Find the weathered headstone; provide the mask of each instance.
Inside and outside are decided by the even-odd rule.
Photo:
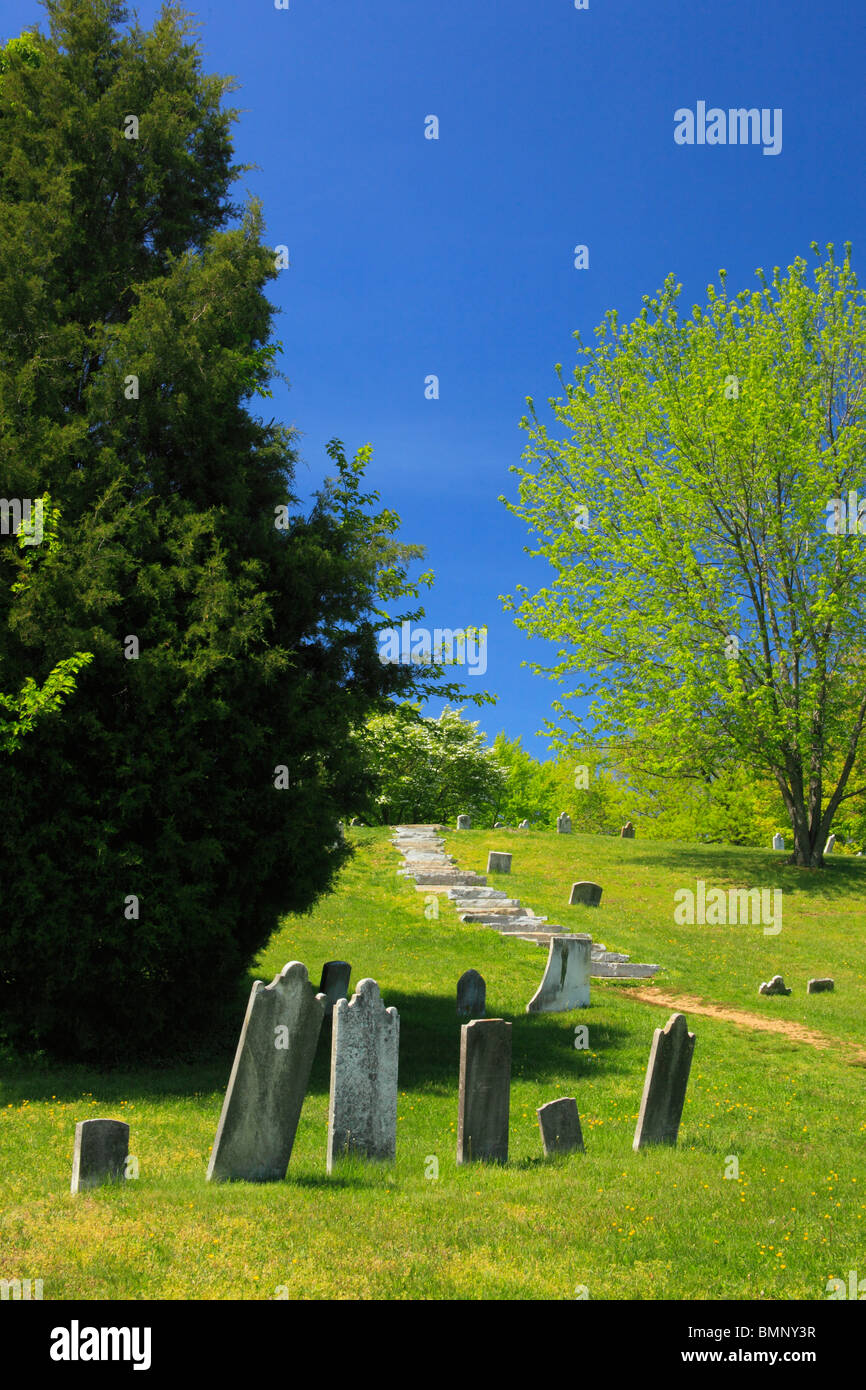
[[[475,1160],[507,1163],[511,1060],[511,1024],[501,1019],[472,1020],[461,1028],[457,1154],[458,1166]]]
[[[125,1180],[129,1138],[129,1125],[125,1122],[104,1118],[95,1118],[76,1123],[71,1184],[71,1193],[76,1194],[108,1182]]]
[[[327,1005],[326,997],[315,990],[302,963],[289,962],[269,986],[254,981],[227,1089],[207,1173],[207,1180],[279,1181],[285,1178],[317,1043]]]
[[[399,1048],[399,1017],[396,1007],[384,1007],[376,980],[367,978],[360,980],[351,1001],[341,998],[334,1007],[327,1156],[327,1172],[331,1172],[336,1159],[350,1153],[373,1159],[391,1161],[396,1154],[397,1093]]]
[[[685,1098],[696,1035],[688,1031],[685,1014],[674,1012],[664,1029],[655,1029],[633,1145],[635,1151],[649,1144],[676,1144]]]
[[[480,973],[473,969],[469,969],[459,978],[457,986],[457,1014],[470,1017],[484,1018],[486,1006],[486,984]]]
[[[621,838],[635,838],[635,830],[633,824],[629,821],[621,828],[620,835]]]
[[[807,993],[810,994],[834,991],[835,987],[834,979],[830,977],[814,978],[809,980],[807,986]]]
[[[471,819],[469,815],[458,815],[457,820],[457,830],[467,830],[471,829]]]
[[[581,905],[599,906],[603,891],[600,885],[587,881],[580,881],[572,885],[569,901],[569,905]]]
[[[791,989],[785,987],[784,981],[782,975],[776,975],[768,982],[763,982],[759,987],[759,994],[764,995],[791,995]]]
[[[552,936],[544,976],[535,994],[526,1006],[526,1012],[561,1012],[590,1006],[591,936],[583,934]]]
[[[832,853],[833,851],[836,840],[835,834],[830,834],[826,842],[823,853],[826,855]]]
[[[556,826],[557,833],[565,834],[572,833],[572,825],[571,820],[567,813],[563,812],[557,817]]]
[[[528,830],[530,827],[530,823],[528,819],[525,819],[519,822],[518,829],[524,829]]]
[[[780,851],[785,849],[785,843],[784,838],[778,831],[773,837],[772,845],[774,850]]]
[[[511,870],[512,857],[511,853],[505,852],[489,851],[487,869],[487,873],[494,873],[509,874]]]
[[[339,998],[347,998],[349,982],[351,974],[351,964],[345,961],[335,960],[326,962],[323,966],[319,988],[319,993],[324,995],[326,999],[326,1018],[330,1018],[334,1006]]]
[[[564,1097],[549,1102],[537,1109],[537,1113],[542,1140],[544,1154],[548,1155],[576,1151],[585,1151],[576,1099]]]

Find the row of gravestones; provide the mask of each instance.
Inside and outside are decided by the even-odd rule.
[[[572,834],[572,824],[571,819],[567,813],[563,812],[557,817],[556,826],[556,832],[563,834]],[[471,830],[471,817],[467,814],[458,815],[456,826],[457,830]],[[635,838],[635,830],[633,824],[629,820],[621,829],[620,838]],[[530,830],[530,822],[525,819],[518,824],[518,830]],[[506,828],[502,822],[496,822],[493,828]]]
[[[785,850],[785,841],[782,835],[777,832],[773,837],[772,846],[774,850],[781,851]],[[836,834],[830,834],[826,842],[823,853],[827,855],[833,852],[836,841]],[[862,857],[862,851],[857,853],[857,857]]]

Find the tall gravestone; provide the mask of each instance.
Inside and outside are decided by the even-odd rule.
[[[537,1109],[537,1113],[545,1156],[574,1151],[585,1151],[576,1099],[564,1097],[549,1102]]]
[[[327,1002],[324,995],[316,992],[302,962],[289,962],[269,986],[255,980],[241,1032],[207,1172],[207,1180],[279,1181],[285,1178]]]
[[[323,967],[319,988],[319,992],[326,997],[326,1016],[329,1020],[334,1006],[339,999],[347,997],[351,970],[350,963],[343,961],[327,961]]]
[[[556,826],[557,833],[564,834],[568,834],[572,833],[572,825],[571,820],[567,813],[563,812],[557,817]]]
[[[461,1028],[457,1154],[458,1166],[473,1161],[507,1163],[510,1095],[511,1055],[511,1024],[501,1019],[472,1020]]]
[[[473,969],[469,969],[459,978],[457,986],[457,1015],[462,1016],[484,1018],[486,1006],[486,983],[480,973]]]
[[[585,933],[551,937],[544,976],[535,994],[526,1006],[526,1012],[561,1012],[590,1006],[590,979],[592,938]]]
[[[601,901],[603,891],[601,886],[590,881],[579,881],[572,885],[569,901],[569,905],[580,905],[599,906]]]
[[[71,1193],[76,1194],[108,1182],[125,1180],[129,1138],[129,1125],[121,1121],[104,1118],[93,1118],[76,1124],[71,1183]]]
[[[779,851],[783,851],[785,848],[785,842],[783,836],[777,832],[773,837],[772,845],[774,850]]]
[[[823,853],[826,855],[832,853],[835,845],[836,838],[835,834],[830,834],[826,842]]]
[[[341,998],[334,1007],[328,1128],[327,1171],[331,1172],[336,1158],[351,1153],[371,1159],[393,1161],[396,1154],[397,1094],[399,1043],[399,1018],[397,1008],[384,1006],[376,980],[367,978],[360,981],[350,1002]]]
[[[655,1030],[633,1144],[634,1151],[651,1144],[676,1145],[695,1043],[695,1034],[688,1031],[685,1014],[674,1012],[664,1029]]]
[[[471,820],[470,815],[458,815],[457,820],[457,830],[467,830],[471,829]]]

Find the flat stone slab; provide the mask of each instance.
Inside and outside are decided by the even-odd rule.
[[[129,1123],[107,1118],[93,1118],[76,1123],[70,1193],[74,1194],[97,1187],[105,1183],[125,1181],[129,1141]]]
[[[508,894],[503,890],[489,886],[469,886],[464,889],[456,888],[449,889],[448,897],[456,901],[482,900],[487,901],[498,900],[510,902],[517,902],[518,900],[509,898]]]
[[[761,983],[758,990],[759,995],[791,995],[791,989],[785,986],[782,975],[774,975],[770,981]]]
[[[470,872],[444,870],[440,872],[433,871],[412,874],[418,886],[456,886],[460,885],[473,886],[486,886],[486,878]]]
[[[340,999],[334,1008],[328,1129],[327,1170],[330,1174],[337,1157],[351,1153],[370,1159],[392,1161],[396,1154],[397,1094],[399,1041],[399,1016],[395,1007],[384,1007],[376,980],[365,978],[359,982],[351,1001]]]
[[[575,1098],[562,1097],[549,1102],[537,1109],[537,1113],[545,1156],[576,1151],[585,1151],[577,1106]]]
[[[590,1006],[590,957],[591,939],[587,934],[569,936],[553,936],[550,941],[548,958],[543,978],[535,994],[526,1006],[526,1013],[543,1012],[561,1012]]]
[[[495,873],[510,874],[511,870],[512,854],[508,852],[496,851],[490,851],[488,855],[487,873]]]
[[[459,978],[457,986],[457,1016],[475,1017],[483,1019],[486,1011],[486,983],[480,973],[473,969],[469,969]]]
[[[465,913],[460,916],[460,920],[463,924],[490,927],[498,930],[503,934],[513,934],[528,930],[532,930],[548,920],[544,918],[537,918],[532,915],[525,915],[505,916],[501,914]]]
[[[834,991],[835,987],[834,979],[830,977],[814,978],[809,980],[807,986],[807,993],[811,994]]]
[[[207,1172],[207,1180],[279,1181],[285,1178],[316,1047],[328,1000],[309,983],[306,967],[300,962],[289,962],[269,986],[254,981],[227,1089]]]
[[[633,1145],[634,1151],[651,1144],[676,1145],[695,1043],[695,1034],[689,1032],[684,1013],[674,1013],[664,1028],[655,1029]]]
[[[590,968],[590,975],[596,978],[629,979],[635,979],[648,978],[657,973],[660,967],[658,964],[627,962],[618,962],[592,961]]]
[[[511,1057],[511,1024],[501,1019],[472,1020],[461,1028],[457,1154],[458,1166],[473,1161],[505,1163],[508,1157]]]
[[[572,885],[569,901],[569,905],[580,905],[599,906],[602,898],[602,889],[600,885],[587,881],[580,881]]]

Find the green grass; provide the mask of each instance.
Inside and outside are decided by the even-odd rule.
[[[759,1014],[803,1023],[841,1044],[826,1050],[697,1015],[688,1018],[697,1043],[678,1149],[631,1151],[651,1035],[670,1011],[637,1000],[629,983],[593,981],[591,1008],[566,1015],[527,1016],[524,1009],[542,974],[544,950],[459,921],[443,898],[438,921],[425,919],[425,896],[395,874],[399,861],[385,831],[351,830],[359,849],[337,892],[308,917],[286,919],[255,971],[268,982],[291,958],[304,961],[314,982],[329,957],[351,960],[354,981],[372,975],[402,1018],[396,1166],[349,1162],[325,1176],[328,1056],[323,1038],[285,1183],[212,1185],[203,1180],[232,1056],[173,1070],[102,1075],[90,1069],[6,1062],[0,1092],[0,1278],[42,1278],[45,1299],[377,1298],[573,1298],[579,1285],[594,1299],[825,1299],[828,1278],[866,1273],[866,1073],[845,1044],[866,1045],[864,864],[833,859],[824,875],[788,869],[770,852],[535,833],[475,831],[447,837],[462,866],[484,869],[487,848],[514,849],[514,873],[499,883],[539,913],[663,968],[652,984]],[[510,1155],[508,1167],[455,1167],[459,1023],[454,1006],[455,980],[471,965],[487,980],[488,1013],[514,1023]],[[785,890],[782,933],[766,938],[760,926],[675,926],[673,892],[699,878],[714,886],[780,886]],[[89,1115],[127,1118],[139,1179],[74,1198],[68,1193],[74,1124]],[[542,1159],[535,1109],[562,1094],[577,1097],[588,1152],[555,1160]],[[573,879],[596,879],[605,889],[600,909],[562,907]],[[789,998],[758,998],[757,984],[778,971],[795,990]],[[832,973],[837,993],[806,997],[807,977]],[[573,1048],[575,1024],[589,1026],[589,1051]],[[730,1154],[738,1157],[740,1180],[725,1179]],[[436,1157],[439,1179],[425,1177]]]

